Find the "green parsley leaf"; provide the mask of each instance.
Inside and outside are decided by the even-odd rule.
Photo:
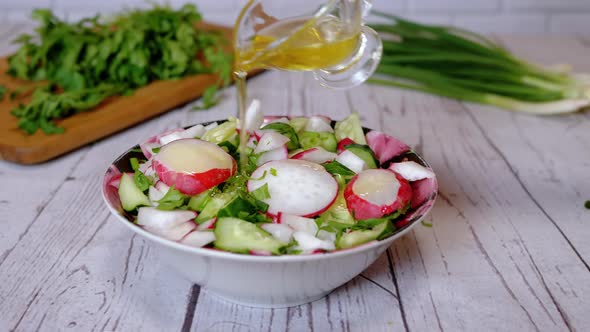
[[[5,86],[0,84],[0,100],[1,102],[4,98],[4,97],[8,90],[7,89]]]
[[[130,158],[130,164],[133,170],[136,171],[139,169],[139,162],[137,158]]]
[[[429,222],[425,221],[427,220],[423,220],[422,219],[421,224],[426,227],[431,228],[433,227],[433,224]]]
[[[273,176],[277,176],[277,170],[274,168],[270,168],[270,174]]]
[[[135,170],[134,177],[134,181],[136,185],[141,191],[145,191],[148,190],[149,186],[153,184],[151,180],[140,171],[139,170]]]

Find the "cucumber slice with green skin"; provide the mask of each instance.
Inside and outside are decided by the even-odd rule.
[[[305,117],[297,117],[289,120],[289,123],[296,133],[303,131],[309,120]]]
[[[259,227],[255,224],[237,218],[225,217],[217,220],[214,233],[216,239],[214,243],[215,247],[220,249],[237,253],[247,253],[251,251],[268,251],[274,254],[279,254],[283,244],[277,240],[270,234]]]
[[[336,244],[337,248],[342,249],[352,248],[357,246],[371,241],[380,239],[385,236],[391,233],[394,229],[392,223],[388,220],[384,220],[383,222],[375,226],[369,230],[356,230],[349,233],[343,233],[337,241]]]
[[[262,128],[262,130],[272,130],[276,132],[289,138],[291,140],[287,144],[288,151],[289,150],[299,149],[300,145],[299,140],[295,130],[291,125],[284,123],[279,122],[275,122],[267,125]]]
[[[373,169],[378,168],[378,162],[373,152],[368,145],[356,144],[348,144],[343,148],[352,152],[360,158],[366,163],[367,167]]]
[[[337,142],[336,138],[333,133],[325,132],[313,132],[305,131],[299,134],[299,140],[302,148],[306,150],[311,148],[320,146],[326,150],[332,152],[336,152],[337,146]]]
[[[148,197],[136,186],[133,178],[125,173],[123,173],[120,182],[118,190],[119,198],[121,202],[123,209],[127,211],[131,211],[135,209],[140,206],[150,206],[152,205]]]
[[[360,144],[365,144],[367,143],[360,121],[359,117],[357,113],[353,113],[343,120],[336,123],[334,130],[335,130],[335,136],[339,141],[345,138],[349,138],[356,142]]]
[[[188,208],[191,210],[201,212],[209,201],[212,198],[210,194],[213,189],[212,187],[211,189],[210,189],[195,196],[191,197],[188,203]]]
[[[226,206],[229,202],[233,200],[235,196],[235,193],[223,193],[212,196],[209,200],[204,206],[201,212],[197,217],[195,221],[199,224],[210,219],[214,218],[222,208]]]

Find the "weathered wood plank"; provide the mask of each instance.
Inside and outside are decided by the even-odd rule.
[[[461,104],[412,92],[401,92],[380,87],[371,87],[379,103],[390,110],[382,113],[380,121],[386,130],[413,144],[418,144],[439,176],[441,196],[432,214],[433,228],[418,227],[413,233],[394,244],[392,254],[402,302],[410,330],[472,330],[482,326],[508,329],[513,328],[525,330],[549,329],[567,329],[568,325],[580,328],[589,324],[573,305],[565,314],[561,303],[555,301],[553,291],[548,289],[545,272],[557,266],[568,269],[572,277],[566,282],[574,284],[590,278],[584,266],[578,259],[565,240],[519,185],[507,165],[466,113]],[[366,97],[359,93],[356,104],[367,104]],[[588,291],[586,286],[577,286],[576,291]],[[579,308],[583,307],[579,298],[575,301]],[[401,107],[394,107],[404,100]]]

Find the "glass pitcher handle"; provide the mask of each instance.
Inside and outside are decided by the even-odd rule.
[[[317,70],[313,72],[315,77],[322,86],[335,89],[344,89],[356,86],[366,81],[375,71],[380,61],[382,54],[382,42],[376,31],[367,26],[362,26],[359,38],[359,45],[357,53],[351,58],[350,65],[336,68],[324,69]]]

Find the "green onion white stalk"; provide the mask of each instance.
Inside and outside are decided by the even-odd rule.
[[[379,12],[373,13],[387,19],[392,23],[371,25],[383,38],[383,57],[376,73],[369,81],[376,84],[405,88],[467,101],[493,105],[510,110],[545,115],[575,112],[590,105],[590,74],[571,74],[566,70],[545,69],[519,59],[503,48],[487,38],[472,32],[453,27],[445,27],[420,24]]]

